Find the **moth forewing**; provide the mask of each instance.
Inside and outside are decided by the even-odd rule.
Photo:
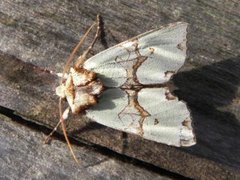
[[[139,38],[139,50],[142,55],[147,54],[147,51],[149,51],[149,48],[153,49],[153,53],[149,54],[148,58],[138,69],[137,73],[138,79],[142,84],[161,83],[167,82],[171,76],[166,76],[166,72],[170,71],[175,72],[184,64],[186,56],[186,35],[187,23],[174,23],[176,24],[171,24],[164,28],[155,31],[151,33]],[[185,44],[185,49],[183,50],[178,49],[179,44]],[[150,73],[145,69],[148,69],[152,72]]]
[[[170,145],[179,146],[189,146],[195,144],[192,140],[193,140],[193,136],[192,129],[187,129],[182,123],[190,118],[190,113],[187,108],[186,104],[183,102],[178,100],[177,98],[173,99],[167,99],[166,94],[166,89],[162,88],[143,88],[138,95],[138,102],[142,105],[145,110],[152,115],[145,118],[143,125],[143,129],[144,133],[143,137],[152,140]]]
[[[159,83],[163,83],[168,81],[172,77],[164,74],[169,71],[176,73],[179,68],[184,64],[186,56],[186,40],[187,28],[188,24],[183,22],[179,22],[177,23],[169,24],[168,26],[164,27],[144,33],[112,47],[106,50],[101,52],[94,56],[88,59],[84,64],[84,68],[92,70],[104,78],[102,78],[104,85],[108,87],[120,87],[127,78],[126,71],[120,62],[131,62],[135,58],[139,57],[134,50],[137,48],[142,56],[146,56],[148,57],[137,70],[137,74],[140,81],[144,84]],[[110,84],[107,80],[111,79]],[[116,63],[116,59],[117,59],[119,63]]]

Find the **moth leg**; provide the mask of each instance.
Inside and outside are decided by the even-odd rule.
[[[48,142],[50,138],[60,125],[61,125],[64,136],[65,139],[72,155],[74,159],[78,164],[79,162],[76,157],[73,151],[73,149],[69,140],[69,138],[68,138],[66,129],[64,121],[68,118],[68,116],[70,109],[69,107],[65,109],[65,110],[62,114],[62,98],[59,98],[59,109],[60,119],[56,126],[55,127],[52,131],[46,138],[44,142],[44,143],[48,143]]]
[[[51,132],[45,139],[44,143],[47,144],[54,133],[55,131],[56,133],[57,129],[61,123],[61,120],[59,120],[59,121],[52,131]],[[68,114],[70,109],[69,106],[64,112],[62,116],[62,119],[65,120],[68,118]]]
[[[57,124],[48,136],[45,138],[44,143],[47,144],[54,133],[56,130],[57,132],[57,129],[59,126],[61,122],[59,119],[59,122]]]
[[[59,101],[59,110],[60,122],[64,136],[70,151],[73,157],[77,164],[78,163],[79,163],[73,151],[71,144],[67,135],[67,133],[64,121],[65,120],[68,118],[69,110],[70,112],[70,107],[68,107],[62,114],[62,99],[60,96]]]
[[[83,53],[77,60],[74,66],[75,68],[79,68],[78,67],[83,65],[83,64],[86,60],[87,56],[93,48],[93,47],[97,40],[100,34],[100,15],[97,15],[96,23],[93,25],[97,25],[96,33],[94,38],[91,44]]]
[[[73,149],[70,142],[68,137],[67,134],[67,133],[64,121],[65,120],[68,118],[69,110],[70,112],[70,107],[68,107],[62,114],[62,98],[59,98],[59,108],[60,122],[64,136],[70,151],[73,157],[76,162],[76,163],[80,163],[79,162],[76,157],[73,151]]]

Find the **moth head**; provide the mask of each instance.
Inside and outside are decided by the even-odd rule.
[[[103,90],[103,86],[102,82],[98,79],[97,78],[96,73],[83,68],[71,68],[67,78],[63,83],[56,88],[56,93],[59,97],[63,98],[67,98],[66,99],[71,109],[72,113],[76,114],[79,113],[93,105],[97,104],[97,98]]]
[[[57,96],[62,97],[60,98],[65,98],[66,97],[65,94],[65,86],[66,85],[62,84],[58,86],[55,91]]]

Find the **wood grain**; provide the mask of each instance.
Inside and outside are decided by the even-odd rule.
[[[104,24],[104,35],[95,47],[93,54],[124,40],[164,24],[179,21],[184,21],[190,23],[188,38],[188,60],[180,72],[174,76],[173,80],[178,89],[174,92],[187,103],[192,114],[197,141],[197,145],[190,148],[175,148],[144,140],[138,137],[120,132],[88,121],[83,117],[80,122],[78,117],[74,117],[70,125],[70,134],[79,140],[106,147],[117,152],[192,178],[208,178],[229,179],[238,177],[240,164],[240,144],[239,140],[240,118],[240,57],[239,39],[240,21],[240,4],[237,0],[221,1],[209,1],[205,0],[191,1],[182,0],[168,1],[101,1],[59,1],[22,1],[2,0],[0,4],[0,62],[2,68],[0,74],[0,105],[33,122],[42,124],[51,128],[57,123],[57,98],[54,94],[54,89],[59,80],[49,71],[62,72],[62,67],[71,50],[85,31],[93,22],[97,13],[101,14]],[[83,48],[87,46],[93,36],[90,36]]]
[[[163,170],[160,172],[152,171],[138,163],[134,164],[130,164],[120,159],[115,154],[115,158],[112,157],[97,151],[93,148],[80,145],[73,145],[77,156],[81,162],[79,165],[70,160],[71,156],[67,150],[66,152],[66,143],[57,140],[52,142],[50,146],[42,143],[42,139],[44,138],[44,134],[32,128],[26,127],[2,115],[0,115],[0,150],[1,154],[0,167],[0,174],[1,179],[77,179],[79,178],[88,180],[101,178],[104,179],[113,179],[121,175],[121,179],[154,179],[159,180],[177,178],[181,178],[181,176],[169,174]]]

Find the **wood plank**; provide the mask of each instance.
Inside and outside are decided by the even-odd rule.
[[[74,147],[77,151],[76,155],[82,163],[78,164],[71,160],[70,162],[71,156],[66,149],[66,145],[64,142],[57,140],[53,141],[50,145],[43,144],[44,135],[41,131],[18,124],[16,120],[14,121],[0,114],[0,178],[3,179],[79,179],[80,176],[83,179],[112,179],[116,178],[129,179],[141,178],[146,179],[154,179],[159,180],[168,179],[183,178],[177,175],[172,175],[160,169],[158,171],[154,171],[139,164],[141,163],[131,164],[125,162],[116,155],[114,159],[112,157],[97,151],[95,148],[83,146],[79,144],[78,146],[74,145]]]
[[[192,113],[197,140],[197,145],[190,148],[175,148],[144,140],[138,137],[116,131],[88,121],[83,118],[81,122],[73,120],[70,126],[79,128],[70,130],[73,136],[79,140],[83,140],[106,147],[113,150],[183,175],[195,178],[213,177],[224,178],[235,177],[240,173],[235,170],[240,168],[240,144],[239,140],[240,116],[240,94],[239,87],[240,81],[239,38],[240,22],[239,1],[197,1],[191,2],[182,0],[170,2],[166,1],[156,2],[104,1],[100,4],[95,1],[80,1],[76,2],[68,1],[43,1],[33,4],[29,1],[17,2],[10,0],[3,0],[0,4],[0,35],[1,65],[3,69],[0,73],[0,92],[5,95],[0,97],[1,106],[14,110],[18,114],[32,121],[53,127],[57,120],[57,97],[53,95],[55,87],[58,81],[54,75],[50,74],[50,70],[57,72],[61,71],[63,65],[72,47],[77,43],[80,36],[95,19],[96,13],[101,12],[104,21],[105,35],[102,39],[102,43],[98,43],[93,54],[133,36],[164,24],[177,21],[187,21],[190,25],[188,39],[188,60],[181,72],[174,76],[174,83],[180,89],[175,92],[182,99],[187,102]]]

